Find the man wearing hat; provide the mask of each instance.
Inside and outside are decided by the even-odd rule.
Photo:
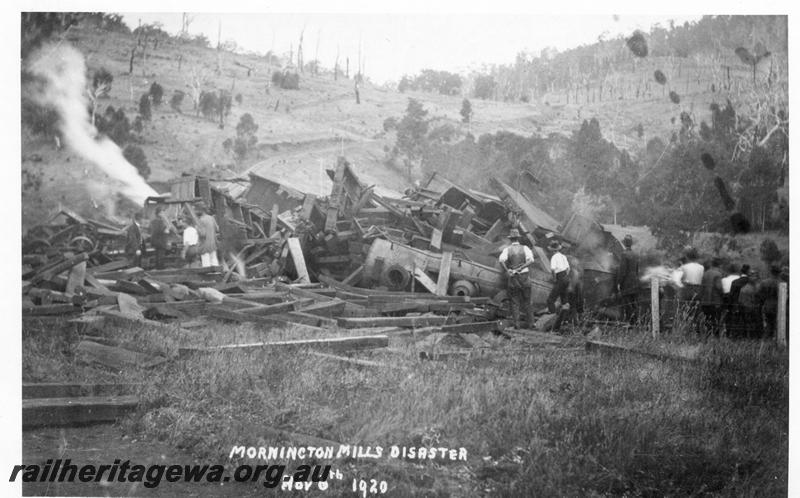
[[[640,286],[639,275],[639,261],[638,256],[632,251],[633,237],[629,234],[624,237],[623,242],[625,249],[620,257],[620,261],[615,280],[615,290],[618,294],[620,298],[621,310],[625,319],[631,323],[635,322],[636,316],[636,301],[638,290]]]
[[[533,311],[530,305],[531,287],[529,276],[529,267],[534,263],[534,257],[530,248],[519,243],[520,235],[518,229],[510,229],[509,238],[512,244],[502,250],[498,260],[506,271],[508,283],[507,290],[511,305],[511,313],[515,328],[520,329],[520,307],[524,308],[528,322],[528,327],[533,326]]]
[[[551,313],[556,313],[555,303],[559,297],[563,308],[569,309],[568,296],[570,266],[567,257],[561,253],[562,245],[556,239],[548,244],[548,250],[553,252],[550,262],[551,271],[554,279],[554,285],[547,300],[548,311]]]

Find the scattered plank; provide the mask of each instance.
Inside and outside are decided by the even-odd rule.
[[[329,354],[316,351],[311,351],[307,353],[316,357],[341,362],[350,365],[360,367],[381,368],[379,369],[393,368],[393,366],[373,361],[353,358]]]
[[[437,228],[433,228],[430,243],[430,249],[441,250],[442,244],[442,231]]]
[[[357,268],[341,282],[346,285],[350,285],[360,279],[363,274],[364,268],[363,264]]]
[[[634,348],[600,341],[586,341],[585,347],[588,352],[596,351],[604,353],[629,354],[637,355],[659,360],[664,361],[668,360],[686,362],[694,362],[696,358],[689,356],[683,356],[664,353],[649,352]]]
[[[87,265],[86,261],[82,261],[70,269],[65,290],[66,294],[73,294],[77,286],[83,286],[86,274]]]
[[[52,427],[94,423],[106,423],[113,422],[136,408],[140,399],[136,396],[130,395],[126,396],[114,396],[51,398],[22,399],[22,419],[24,428],[47,426]]]
[[[371,335],[370,336],[346,337],[270,342],[242,344],[235,344],[201,348],[193,347],[179,348],[179,358],[185,358],[194,354],[204,354],[223,352],[251,352],[263,350],[279,350],[313,348],[326,349],[332,351],[344,351],[383,348],[389,345],[388,335]]]
[[[393,327],[423,327],[444,325],[449,317],[443,316],[406,316],[404,317],[361,317],[349,318],[343,317],[336,319],[339,327],[348,329],[355,328],[384,327],[390,326]]]
[[[314,300],[307,298],[302,299],[297,299],[292,301],[268,305],[263,305],[247,308],[241,308],[237,310],[237,312],[253,314],[263,316],[299,310],[302,306],[310,304]]]
[[[438,289],[437,284],[426,274],[422,268],[414,268],[414,278],[426,289],[433,294],[436,294]]]
[[[77,347],[77,353],[82,356],[88,361],[94,362],[118,370],[127,367],[132,366],[144,368],[150,368],[161,364],[165,362],[166,358],[159,356],[153,356],[143,353],[136,352],[117,347],[108,346],[89,341],[81,341]]]
[[[303,283],[310,283],[310,280],[305,261],[300,244],[299,238],[291,237],[288,240],[288,245],[291,256],[295,266],[295,269],[298,275],[298,282]]]
[[[22,383],[22,399],[49,398],[65,398],[91,396],[109,396],[125,394],[132,392],[141,385],[137,384],[90,384],[68,383]]]
[[[347,303],[345,301],[338,299],[334,299],[332,300],[319,302],[300,307],[297,311],[309,314],[332,318],[342,313]]]
[[[449,285],[450,274],[452,258],[452,252],[447,251],[442,253],[442,255],[437,283],[436,295],[441,296],[445,296],[447,293]]]

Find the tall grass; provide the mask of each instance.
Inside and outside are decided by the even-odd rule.
[[[604,495],[645,496],[703,495],[778,496],[786,494],[788,442],[788,354],[771,344],[706,339],[696,362],[669,362],[629,356],[606,357],[569,348],[520,351],[508,346],[501,354],[439,362],[420,362],[409,348],[393,353],[361,353],[398,368],[361,369],[294,351],[217,354],[172,361],[155,371],[127,370],[122,376],[142,381],[140,410],[124,421],[125,429],[178,446],[203,460],[234,464],[226,459],[233,445],[260,446],[307,443],[302,437],[277,434],[274,429],[347,444],[464,447],[469,451],[469,462],[376,460],[334,461],[348,479],[358,475],[386,479],[395,495],[599,496]],[[264,332],[254,328],[218,326],[190,337],[172,338],[161,332],[125,329],[126,338],[139,347],[174,347],[177,343],[223,343],[234,338],[286,338],[301,331]],[[614,340],[644,344],[649,333],[628,331]],[[38,348],[45,355],[59,355],[58,349]],[[43,356],[28,356],[26,361],[39,363]],[[326,496],[344,494],[341,485]]]

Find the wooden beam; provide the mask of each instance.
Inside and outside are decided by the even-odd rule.
[[[324,317],[333,317],[341,314],[347,304],[344,300],[337,299],[319,302],[301,307],[297,311]]]
[[[651,281],[651,321],[652,337],[657,338],[660,333],[660,321],[659,298],[659,283],[658,279],[654,278]]]
[[[179,357],[184,358],[194,354],[226,352],[254,352],[264,350],[286,350],[311,348],[335,351],[344,351],[383,348],[388,347],[389,341],[387,335],[371,335],[369,336],[346,337],[285,341],[226,345],[201,348],[193,347],[179,348]]]
[[[299,239],[295,237],[290,237],[288,240],[288,247],[298,275],[298,281],[301,283],[310,283],[310,280],[306,266]]]
[[[430,246],[433,249],[437,250],[441,250],[442,244],[442,239],[443,235],[442,230],[435,227],[432,231]]]
[[[486,233],[482,237],[490,242],[494,242],[502,233],[505,227],[505,220],[502,218],[498,218]]]
[[[405,317],[363,317],[345,318],[347,317],[338,318],[337,322],[340,328],[345,328],[349,329],[356,328],[383,327],[391,326],[402,327],[424,327],[436,325],[442,325],[446,323],[448,317],[442,316],[407,316]]]
[[[364,265],[362,264],[357,268],[341,282],[346,285],[351,285],[355,282],[360,280],[364,270]]]
[[[680,356],[671,354],[650,352],[624,346],[600,341],[587,341],[585,347],[587,351],[595,351],[607,353],[616,353],[631,354],[659,360],[670,360],[688,362],[693,362],[697,358],[690,356]]]
[[[307,353],[316,357],[339,362],[349,365],[359,367],[382,368],[380,369],[389,368],[393,368],[393,367],[382,363],[366,360],[347,357],[314,351]]]
[[[267,305],[263,305],[246,308],[237,309],[236,311],[242,313],[247,313],[263,316],[299,310],[303,306],[308,305],[314,301],[308,297],[287,302]]]
[[[121,396],[83,397],[22,399],[22,421],[25,428],[46,426],[53,427],[93,423],[106,423],[115,421],[136,408],[139,402],[138,396]]]
[[[79,286],[83,286],[86,274],[87,262],[83,261],[70,269],[65,290],[66,294],[72,294],[75,292],[75,288]]]
[[[159,365],[165,362],[166,358],[159,356],[153,356],[143,353],[136,352],[121,348],[104,345],[89,341],[81,341],[78,345],[76,350],[78,354],[88,361],[92,361],[117,370],[131,366],[144,368],[148,368]]]
[[[778,286],[778,296],[777,319],[777,328],[776,333],[777,343],[781,346],[787,346],[787,316],[788,294],[788,284],[785,282],[780,282]]]
[[[452,256],[452,252],[447,251],[442,253],[442,255],[437,283],[436,295],[441,296],[447,295],[449,284]]]
[[[279,212],[279,208],[278,204],[274,204],[271,211],[269,230],[268,236],[271,237],[274,235],[277,229],[278,216]]]
[[[106,396],[119,395],[132,392],[140,387],[142,384],[130,384],[126,383],[112,384],[90,384],[68,383],[22,383],[22,399],[49,398],[64,398],[94,396]]]
[[[437,294],[437,283],[432,280],[423,270],[422,268],[414,268],[414,278],[424,286],[427,290],[433,294]]]

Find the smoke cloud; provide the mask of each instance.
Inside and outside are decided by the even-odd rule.
[[[135,203],[142,205],[147,197],[157,194],[138,173],[135,167],[126,161],[119,147],[106,137],[99,137],[96,129],[89,121],[87,111],[88,102],[84,92],[86,87],[86,67],[83,55],[73,47],[64,44],[44,46],[31,57],[26,69],[46,82],[33,95],[40,105],[48,105],[56,109],[60,116],[60,130],[67,145],[77,153],[93,163],[122,184],[118,191]]]

